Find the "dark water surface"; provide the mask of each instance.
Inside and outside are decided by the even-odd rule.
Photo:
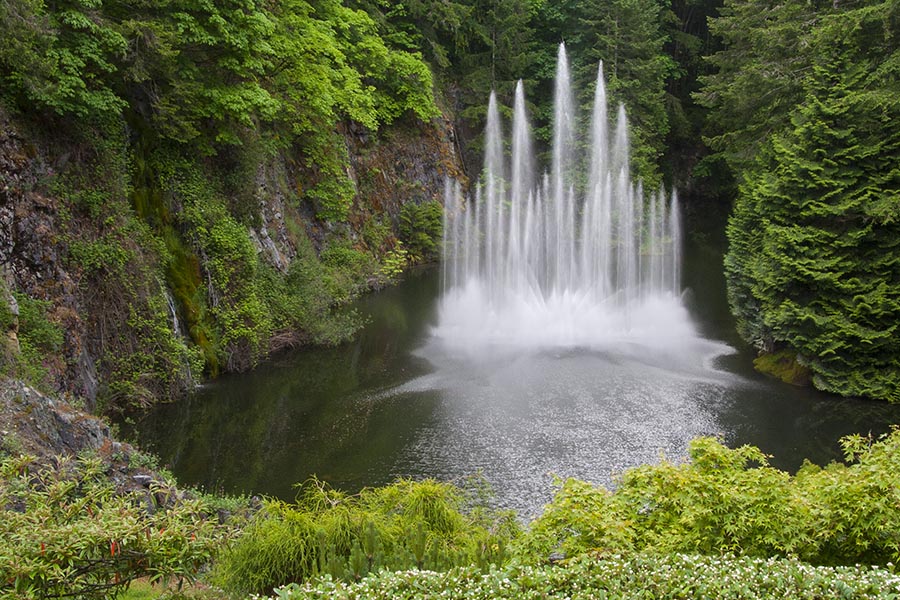
[[[390,482],[398,477],[460,479],[480,471],[494,486],[499,504],[532,516],[551,498],[553,474],[609,485],[616,473],[640,463],[683,458],[689,440],[698,435],[721,435],[729,445],[754,444],[773,456],[775,466],[795,470],[805,457],[820,464],[840,457],[838,437],[851,433],[881,433],[900,420],[900,406],[844,399],[775,382],[752,371],[752,354],[746,349],[710,354],[695,361],[675,361],[633,352],[599,352],[579,351],[459,356],[446,352],[432,336],[440,285],[438,270],[411,275],[400,285],[363,299],[356,307],[371,320],[355,341],[338,348],[301,351],[277,358],[250,373],[223,377],[177,403],[159,406],[125,430],[169,465],[181,482],[227,492],[244,492],[294,498],[293,484],[315,474],[335,486],[349,491]],[[724,298],[720,256],[710,249],[689,248],[685,269],[686,299],[699,330],[708,338],[740,348]]]

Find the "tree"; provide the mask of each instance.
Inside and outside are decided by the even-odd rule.
[[[710,32],[721,40],[722,48],[708,58],[716,72],[699,77],[704,87],[696,96],[697,102],[709,109],[706,143],[737,172],[752,165],[757,150],[770,134],[790,126],[790,112],[802,101],[804,94],[802,83],[811,68],[812,33],[821,19],[829,10],[831,2],[779,2],[775,0],[726,0],[718,16],[710,21]]]
[[[78,117],[117,116],[125,105],[114,89],[119,56],[125,53],[126,40],[103,16],[100,0],[61,0],[48,6],[39,0],[11,0],[0,5],[0,28],[4,32],[0,39],[0,80],[13,101],[25,106],[34,103],[39,108],[61,116],[72,115]]]
[[[668,179],[682,190],[700,187],[704,189],[698,196],[704,200],[712,201],[722,196],[722,192],[729,187],[727,177],[711,177],[711,165],[703,163],[709,151],[701,136],[706,120],[707,110],[696,102],[695,95],[700,89],[699,78],[710,73],[714,67],[705,58],[716,51],[719,40],[710,34],[709,19],[718,13],[721,0],[672,0],[671,9],[662,11],[663,29],[667,38],[665,53],[673,59],[673,65],[666,83],[666,104],[669,127],[666,143],[666,157],[662,162]]]
[[[596,75],[597,64],[603,60],[608,93],[612,104],[624,103],[628,113],[632,151],[632,162],[635,172],[655,185],[666,136],[669,130],[665,93],[667,80],[676,66],[670,57],[664,53],[664,45],[667,39],[662,22],[670,13],[658,0],[583,0],[578,5],[577,13],[579,26],[572,50],[579,62],[575,70],[582,90],[583,104],[587,105],[592,97],[592,83]]]
[[[812,370],[816,387],[837,393],[900,401],[900,338],[895,334],[900,320],[900,133],[900,53],[893,41],[899,32],[896,8],[885,2],[824,17],[811,38],[817,53],[802,84],[806,97],[792,114],[790,129],[770,137],[754,169],[747,174],[728,231],[731,246],[725,261],[730,300],[742,335],[762,349],[789,348]]]

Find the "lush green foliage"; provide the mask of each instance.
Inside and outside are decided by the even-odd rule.
[[[550,505],[531,526],[515,552],[526,561],[538,562],[556,550],[571,556],[592,550],[619,552],[643,551],[714,554],[729,553],[759,557],[782,556],[817,564],[890,564],[900,560],[900,492],[895,484],[900,461],[900,431],[875,443],[856,436],[842,440],[848,460],[856,460],[853,465],[832,464],[822,469],[808,463],[794,476],[768,466],[765,454],[750,446],[730,450],[711,438],[700,438],[691,443],[689,463],[646,465],[625,472],[613,493],[576,480],[566,481]]]
[[[49,319],[47,313],[50,306],[49,302],[38,300],[21,293],[12,293],[18,306],[18,333],[19,353],[8,356],[3,368],[4,374],[32,381],[41,386],[47,383],[48,370],[45,361],[61,348],[64,342],[64,335],[60,326]],[[11,324],[13,315],[9,314],[6,319],[4,330]]]
[[[599,62],[603,60],[611,104],[624,103],[630,117],[634,169],[654,185],[659,181],[660,161],[669,127],[669,114],[677,101],[666,94],[666,82],[675,72],[675,62],[665,51],[665,45],[673,33],[681,30],[670,24],[675,18],[667,3],[656,0],[566,0],[550,2],[543,0],[457,0],[452,2],[425,0],[386,2],[381,0],[356,0],[352,3],[366,9],[380,25],[385,37],[403,47],[419,49],[450,83],[454,99],[472,131],[482,130],[489,92],[496,89],[502,105],[511,107],[516,81],[525,80],[538,138],[549,147],[552,113],[552,88],[558,43],[566,42],[582,109],[579,116],[587,120]],[[481,136],[472,135],[469,150],[474,156],[480,153]]]
[[[725,262],[730,299],[742,336],[767,352],[784,347],[796,351],[799,361],[811,369],[816,387],[845,395],[857,395],[900,401],[900,343],[895,333],[900,311],[900,296],[897,291],[900,209],[897,193],[900,171],[900,96],[896,93],[900,72],[900,55],[895,42],[900,30],[896,2],[870,2],[868,6],[818,15],[810,32],[803,76],[786,72],[792,93],[773,95],[788,108],[760,107],[773,122],[748,121],[745,131],[731,127],[737,137],[731,147],[745,152],[759,143],[758,130],[767,134],[753,167],[747,170],[728,230],[731,247]],[[729,90],[740,92],[755,67],[747,67]]]
[[[407,113],[412,124],[437,117],[430,70],[415,49],[388,40],[368,13],[337,0],[238,0],[192,1],[14,0],[0,7],[0,101],[25,132],[31,126],[54,168],[41,170],[40,192],[60,201],[62,258],[87,297],[77,316],[91,339],[72,339],[68,350],[96,358],[102,408],[138,405],[177,394],[202,375],[246,368],[271,350],[309,340],[335,342],[346,338],[357,324],[352,317],[332,315],[332,308],[379,279],[379,262],[387,248],[364,260],[349,254],[335,259],[352,230],[346,226],[356,194],[345,133],[348,121],[355,121],[368,136]],[[284,226],[292,228],[283,260],[266,261],[247,226],[260,230],[260,200],[275,197],[285,200]],[[26,331],[20,363],[36,367],[20,374],[35,380],[44,378]],[[309,236],[317,228],[336,230],[323,245],[311,246]],[[319,220],[304,231],[304,220]]]
[[[333,314],[333,305],[352,299],[365,286],[366,278],[378,270],[371,258],[349,247],[343,238],[335,237],[317,256],[306,233],[300,232],[295,239],[297,253],[286,273],[278,272],[260,257],[247,229],[230,213],[226,193],[213,182],[219,180],[214,169],[205,169],[186,158],[173,159],[171,151],[154,158],[158,175],[157,185],[172,204],[164,207],[175,230],[188,232],[184,243],[168,244],[172,249],[169,280],[179,281],[183,275],[199,274],[199,261],[193,257],[202,256],[206,280],[203,285],[197,276],[174,288],[188,320],[189,334],[199,347],[209,349],[213,356],[207,356],[207,365],[214,372],[220,365],[230,370],[247,368],[267,352],[269,340],[280,332],[301,332],[317,342],[335,343],[344,339],[359,325],[352,316]],[[178,252],[187,252],[180,258]]]
[[[283,600],[342,598],[357,600],[436,597],[450,597],[461,600],[516,599],[588,599],[599,598],[636,599],[733,598],[749,599],[782,598],[809,599],[848,597],[893,599],[900,584],[900,577],[885,569],[812,567],[795,560],[718,557],[714,558],[689,555],[601,555],[580,557],[563,565],[538,567],[517,565],[483,572],[474,568],[462,568],[443,573],[427,571],[383,572],[368,577],[357,583],[335,582],[329,579],[303,587],[296,585],[280,588],[277,597]]]
[[[296,506],[273,501],[229,551],[220,566],[220,578],[232,590],[263,592],[277,583],[310,582],[306,588],[288,587],[282,593],[300,596],[347,592],[352,597],[367,597],[381,587],[384,595],[412,593],[406,586],[425,591],[480,594],[563,593],[576,584],[589,591],[595,582],[611,592],[636,581],[636,572],[644,572],[642,581],[661,597],[683,592],[686,585],[712,596],[729,593],[744,597],[764,597],[767,592],[812,597],[847,584],[871,592],[897,577],[886,572],[848,569],[815,569],[812,565],[881,565],[891,569],[900,557],[900,497],[894,475],[900,467],[900,430],[877,441],[853,435],[841,440],[848,464],[831,464],[824,469],[807,463],[795,476],[768,466],[766,456],[754,446],[729,449],[709,437],[691,443],[689,463],[646,465],[625,472],[613,492],[576,480],[565,481],[554,499],[522,535],[508,518],[466,506],[463,493],[446,484],[402,482],[348,497],[313,481],[302,488]],[[334,582],[340,579],[355,581],[376,570],[429,569],[475,566],[482,570],[489,563],[499,568],[482,578],[473,570],[458,571],[444,577],[431,574],[381,574],[353,586]],[[522,565],[543,565],[551,558],[575,563],[572,571],[562,568],[534,569]],[[472,587],[457,587],[467,577]]]
[[[345,7],[338,0],[293,0],[272,5],[257,1],[196,3],[183,1],[104,3],[99,0],[76,0],[50,4],[28,0],[17,0],[3,5],[0,22],[9,33],[0,49],[0,74],[13,101],[34,102],[61,115],[90,116],[118,113],[128,105],[137,115],[151,114],[154,125],[165,137],[183,142],[196,141],[203,150],[214,151],[214,144],[238,144],[255,123],[281,121],[300,134],[334,126],[339,116],[346,116],[374,129],[409,109],[425,120],[437,114],[431,96],[431,74],[414,54],[390,49],[377,34],[375,24],[366,13]]]
[[[731,249],[726,261],[730,299],[742,335],[759,350],[795,353],[818,387],[838,393],[900,399],[900,351],[894,329],[900,310],[896,288],[898,153],[898,7],[894,0],[788,2],[717,0],[401,0],[189,1],[7,0],[0,8],[0,101],[61,134],[78,130],[55,190],[71,204],[71,226],[64,239],[69,259],[125,327],[95,310],[89,318],[102,334],[99,371],[116,375],[103,388],[113,403],[147,400],[183,389],[197,372],[247,368],[270,349],[310,340],[337,342],[353,330],[353,320],[332,315],[331,307],[380,278],[393,278],[409,263],[432,258],[439,229],[436,205],[407,206],[396,219],[401,243],[380,231],[389,218],[364,214],[372,225],[361,245],[343,224],[356,218],[353,201],[365,201],[352,176],[347,121],[366,138],[406,113],[423,122],[437,116],[432,70],[442,90],[441,105],[459,122],[458,135],[477,156],[486,99],[492,88],[508,106],[516,79],[526,79],[537,136],[548,141],[556,44],[566,41],[584,116],[599,61],[604,62],[611,103],[624,102],[630,117],[634,170],[649,186],[690,170],[704,153],[696,128],[707,109],[706,140],[714,151],[694,173],[716,177],[716,185],[691,183],[692,189],[731,188],[732,176],[742,183],[729,232]],[[314,214],[320,262],[303,231],[290,236],[302,264],[285,268],[266,264],[246,227],[258,225],[263,173],[275,162],[292,172],[275,187],[295,212],[293,222]],[[190,344],[172,331],[170,303],[186,328]],[[22,354],[34,380],[43,378],[42,366],[28,358],[27,337]],[[143,282],[120,299],[112,296],[122,281]],[[71,153],[81,169],[65,168]]]
[[[400,277],[404,270],[408,265],[410,261],[410,257],[409,253],[401,241],[398,240],[393,248],[385,255],[382,266],[380,271],[383,276],[392,281]]]
[[[98,358],[96,368],[105,375],[98,397],[99,406],[106,408],[144,405],[161,396],[172,396],[187,386],[192,377],[202,373],[202,357],[172,327],[172,310],[166,288],[166,244],[153,232],[152,221],[134,213],[130,204],[129,154],[124,131],[101,128],[59,136],[62,143],[72,143],[72,137],[84,144],[84,136],[92,135],[90,156],[72,164],[48,183],[52,196],[65,199],[61,232],[68,253],[60,257],[71,272],[76,273],[81,287],[92,291],[84,300],[84,314],[79,315],[98,335],[85,343],[89,352]],[[59,312],[72,312],[69,306]]]
[[[519,530],[511,514],[494,512],[481,505],[475,487],[468,493],[451,485],[428,480],[419,482],[401,481],[382,488],[364,490],[354,497],[328,488],[316,479],[301,486],[295,505],[271,500],[222,557],[217,567],[216,579],[227,589],[237,592],[267,593],[275,586],[306,580],[317,575],[358,580],[367,573],[386,568],[394,570],[414,567],[435,569],[474,564],[485,565],[502,561],[505,546]]]
[[[237,510],[246,500],[181,499],[170,508],[147,509],[147,496],[117,496],[102,464],[94,458],[62,459],[51,467],[37,467],[27,458],[6,458],[0,466],[3,479],[0,488],[0,590],[23,597],[59,597],[64,591],[97,598],[112,598],[136,577],[190,579],[219,545],[213,579],[234,594],[277,592],[279,598],[413,598],[448,595],[455,598],[683,598],[687,597],[766,598],[896,597],[900,584],[894,565],[900,555],[900,498],[895,475],[900,467],[900,430],[875,441],[855,435],[841,440],[849,465],[804,466],[794,477],[766,465],[766,456],[753,446],[730,449],[707,437],[692,442],[689,463],[646,465],[625,472],[613,493],[572,479],[564,483],[550,506],[522,533],[512,515],[485,508],[489,493],[481,479],[459,487],[432,481],[405,481],[347,496],[313,479],[299,488],[296,503],[268,500],[231,543],[204,516],[220,507]]]
[[[27,457],[11,457],[0,462],[0,588],[0,594],[20,598],[115,598],[134,578],[147,577],[152,581],[180,578],[192,580],[201,564],[209,559],[221,540],[212,523],[202,515],[207,508],[198,501],[183,499],[170,508],[161,506],[148,509],[146,502],[154,496],[118,495],[100,459],[88,457],[76,459],[60,458],[51,465],[43,466],[34,463]]]
[[[94,0],[63,0],[48,7],[42,0],[13,0],[0,7],[0,27],[5,31],[0,46],[0,77],[6,93],[17,93],[23,100],[35,103],[60,115],[73,115],[80,118],[116,114],[124,107],[125,101],[115,93],[111,83],[117,70],[116,58],[126,53],[128,43],[124,36],[100,16],[101,2]]]
[[[375,573],[361,580],[339,582],[327,569],[314,570],[320,577],[302,585],[292,584],[276,590],[279,598],[406,598],[448,595],[455,598],[677,598],[696,597],[759,598],[894,597],[900,590],[900,579],[893,570],[900,553],[900,501],[894,475],[900,467],[900,430],[876,442],[855,435],[841,440],[849,465],[833,464],[823,469],[807,463],[794,477],[768,466],[765,454],[750,446],[730,450],[713,439],[701,438],[692,442],[689,463],[646,465],[625,472],[613,493],[573,479],[565,482],[551,504],[509,547],[509,562],[488,569],[465,565],[443,573],[417,570]]]
[[[443,205],[436,201],[430,201],[420,204],[405,204],[401,209],[399,217],[399,231],[400,237],[408,251],[417,262],[435,258],[439,250],[439,245],[442,235]]]
[[[10,104],[52,111],[61,116],[98,120],[123,114],[130,122],[147,121],[157,135],[212,155],[229,146],[240,145],[261,130],[281,146],[295,144],[304,155],[315,183],[308,192],[324,220],[344,220],[354,191],[346,175],[347,155],[335,142],[334,129],[341,119],[350,118],[373,130],[409,111],[426,121],[438,114],[433,100],[431,72],[418,55],[389,47],[366,12],[345,7],[339,0],[294,0],[272,4],[257,0],[198,3],[178,0],[162,3],[135,1],[113,3],[91,0],[47,4],[25,0],[16,0],[0,9],[0,27],[13,33],[0,47],[0,77]]]
[[[724,47],[707,59],[716,71],[700,77],[703,87],[697,95],[700,103],[709,108],[708,143],[736,170],[751,166],[759,147],[772,132],[781,130],[790,123],[790,113],[803,98],[802,82],[810,67],[811,35],[823,12],[831,8],[831,2],[796,2],[778,3],[765,0],[726,0],[718,15],[710,21],[710,32],[719,38]]]
[[[633,150],[632,162],[638,175],[645,177],[651,187],[659,185],[658,168],[669,126],[664,84],[674,68],[673,60],[663,50],[667,37],[663,25],[669,8],[658,0],[581,0],[573,3],[572,13],[567,20],[574,23],[572,33],[566,37],[571,39],[569,53],[576,59],[575,72],[583,91],[581,100],[586,113],[593,97],[593,82],[596,77],[598,62],[603,62],[610,104],[613,110],[618,103],[626,105],[630,126],[630,140]]]

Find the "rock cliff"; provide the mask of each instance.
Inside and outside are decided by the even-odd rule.
[[[111,410],[173,398],[197,381],[224,371],[245,369],[275,350],[312,341],[337,341],[348,332],[346,325],[323,329],[329,308],[361,291],[386,282],[381,263],[400,246],[399,218],[404,205],[441,201],[445,176],[461,177],[462,165],[450,119],[438,119],[426,124],[410,116],[374,134],[350,122],[340,126],[336,138],[346,145],[346,174],[355,191],[346,221],[322,221],[305,192],[316,179],[302,157],[285,150],[242,158],[240,166],[194,156],[173,158],[162,148],[145,148],[139,129],[126,129],[119,138],[99,143],[76,134],[22,121],[0,110],[0,263],[6,332],[4,370],[11,375],[36,374],[43,389],[86,401],[88,409]],[[61,333],[55,342],[34,338],[35,326]],[[32,316],[24,324],[17,314],[24,301]]]

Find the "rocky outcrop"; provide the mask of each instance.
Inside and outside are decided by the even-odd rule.
[[[19,131],[4,111],[0,108],[0,270],[7,290],[18,289],[33,298],[49,301],[51,308],[49,317],[65,331],[65,344],[58,356],[47,356],[44,362],[59,390],[93,401],[97,392],[97,378],[92,360],[86,356],[84,341],[83,308],[79,298],[78,274],[71,272],[65,259],[68,249],[61,231],[61,222],[65,217],[61,201],[41,192],[41,182],[54,175],[54,169],[25,134]]]
[[[0,379],[0,455],[29,456],[39,465],[57,462],[60,457],[74,457],[87,453],[99,457],[105,466],[105,473],[115,486],[117,493],[135,493],[146,510],[151,513],[164,507],[169,507],[189,495],[187,491],[177,489],[174,482],[146,466],[147,456],[129,444],[118,441],[111,435],[109,426],[101,419],[74,408],[65,402],[42,394],[22,381],[11,379]]]
[[[462,160],[458,153],[455,131],[449,119],[444,118],[426,126],[416,126],[412,123],[400,124],[389,128],[376,139],[363,130],[348,126],[345,133],[351,156],[351,176],[357,183],[358,192],[350,222],[358,227],[373,213],[387,214],[395,221],[403,205],[410,202],[417,204],[430,200],[442,200],[445,176],[465,181]]]
[[[303,187],[303,174],[289,167],[289,159],[262,166],[257,176],[255,198],[259,212],[259,224],[251,228],[251,237],[258,251],[267,262],[282,272],[286,272],[297,253],[296,240],[291,233],[289,223],[302,223],[316,246],[321,246],[328,232],[343,226],[352,239],[360,240],[367,223],[374,218],[385,218],[396,228],[401,208],[408,203],[418,204],[432,200],[442,201],[445,176],[467,182],[453,124],[448,118],[437,119],[429,124],[410,118],[387,127],[376,135],[352,122],[343,124],[340,129],[350,160],[348,174],[357,191],[347,223],[338,224],[318,222],[309,207],[298,206],[284,194],[281,182],[288,180],[296,187]]]
[[[111,437],[109,426],[100,419],[78,410],[63,402],[44,395],[20,380],[5,379],[0,381],[0,447],[10,453],[28,454],[44,460],[59,455],[76,455],[85,450],[101,452],[107,456],[126,454],[132,451],[131,445],[119,443]]]
[[[216,356],[208,340],[226,337],[222,323],[210,323],[224,293],[210,278],[210,259],[227,266],[230,256],[208,257],[191,228],[198,224],[174,216],[184,207],[177,194],[164,188],[146,189],[163,199],[149,212],[127,195],[155,177],[135,148],[126,152],[127,138],[116,141],[118,149],[106,157],[78,135],[40,129],[36,134],[16,122],[0,109],[0,273],[7,289],[46,303],[48,320],[64,332],[63,346],[42,354],[40,368],[48,373],[41,389],[83,400],[92,412],[100,395],[115,405],[140,405],[175,396],[199,378],[195,350],[201,349],[209,371],[249,368],[256,359],[257,347],[271,352],[310,339],[300,331],[273,331],[271,343],[237,344],[227,349],[227,359],[209,368]],[[357,192],[345,223],[319,221],[302,191],[311,181],[302,157],[287,154],[265,158],[257,165],[251,193],[226,200],[252,243],[260,260],[286,276],[302,250],[305,259],[339,237],[377,262],[395,246],[400,212],[405,204],[441,200],[446,175],[465,180],[453,126],[447,118],[424,123],[410,116],[375,133],[349,122],[338,129],[350,159],[345,169]],[[252,311],[233,311],[230,316],[238,328],[251,320]],[[102,185],[82,194],[79,181],[95,177]],[[242,291],[237,286],[224,301],[238,305]],[[382,280],[373,273],[367,284],[378,285]],[[15,328],[3,333],[12,345]],[[376,243],[365,232],[379,230]]]

